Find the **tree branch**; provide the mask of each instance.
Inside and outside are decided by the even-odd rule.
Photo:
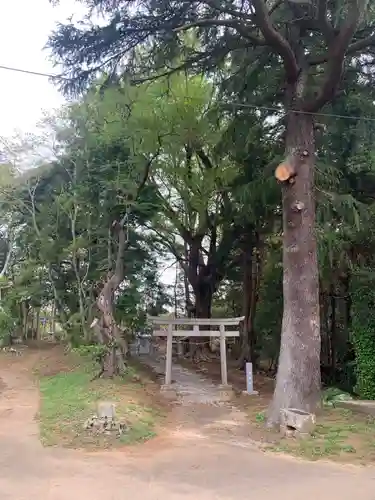
[[[212,161],[210,159],[203,149],[198,149],[196,152],[201,161],[205,168],[210,169],[214,168],[213,167]]]
[[[223,14],[226,14],[231,16],[237,18],[245,20],[250,20],[252,17],[252,15],[241,11],[232,9],[225,6],[225,7],[218,5],[217,4],[215,0],[205,0],[205,4],[209,7]]]
[[[358,40],[349,45],[349,47],[347,51],[347,54],[351,54],[375,44],[375,34],[372,34],[372,35],[365,38],[361,40]]]
[[[169,204],[162,196],[159,192],[160,198],[163,204],[163,211],[165,216],[172,222],[183,240],[190,244],[191,244],[193,237],[191,233],[180,220],[177,214]]]
[[[159,147],[155,154],[146,162],[145,169],[140,183],[138,186],[136,193],[134,197],[133,202],[137,201],[138,198],[140,193],[144,187],[148,179],[150,173],[150,169],[153,162],[158,156],[160,152],[161,147]],[[128,216],[128,213],[126,213],[120,222],[121,227],[123,227],[125,223]],[[159,136],[159,145],[161,140]]]
[[[293,50],[287,40],[274,28],[264,0],[253,0],[253,5],[255,9],[255,18],[267,44],[274,49],[275,52],[279,54],[282,58],[288,82],[294,82],[298,79],[299,69]]]
[[[232,19],[224,19],[208,18],[202,20],[186,24],[178,27],[173,30],[175,32],[185,31],[191,29],[195,27],[200,27],[221,26],[231,28],[235,30],[244,38],[251,41],[254,45],[266,45],[266,41],[252,34],[244,22],[240,22],[236,20]]]
[[[319,0],[318,5],[318,25],[328,46],[333,40],[335,36],[335,32],[333,27],[327,18],[327,0]]]
[[[363,11],[364,2],[361,9],[358,3],[363,0],[356,0],[356,6],[348,20],[343,26],[333,41],[328,51],[328,55],[327,59],[328,65],[325,72],[325,79],[319,93],[316,98],[311,101],[302,104],[301,109],[308,112],[315,112],[322,108],[327,102],[331,100],[341,79],[343,67],[344,58],[349,49],[351,40],[356,30]]]
[[[363,39],[357,40],[349,45],[346,52],[346,55],[353,55],[357,52],[373,45],[375,45],[375,33]],[[325,54],[327,55],[322,55],[314,57],[308,60],[308,64],[311,66],[314,66],[328,62],[329,58],[329,54]]]
[[[277,0],[274,4],[270,9],[268,15],[270,16],[283,4],[283,0]]]

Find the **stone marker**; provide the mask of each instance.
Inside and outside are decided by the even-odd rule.
[[[97,415],[99,419],[115,420],[115,404],[112,402],[99,402],[97,405]]]
[[[246,390],[245,390],[240,393],[244,396],[254,396],[259,395],[259,392],[254,390],[253,381],[253,368],[252,363],[248,362],[245,366],[246,376]]]
[[[309,413],[302,410],[291,408],[281,409],[280,418],[280,429],[286,436],[291,437],[303,437],[311,434],[315,428],[316,424],[316,419],[315,415]]]
[[[116,421],[115,416],[115,404],[112,402],[99,402],[97,405],[97,415],[95,415],[86,420],[84,424],[84,429],[92,431],[96,433],[100,433],[111,434],[114,430],[119,437],[123,432],[125,432],[129,429],[125,422]]]
[[[222,384],[218,386],[219,390],[219,400],[222,401],[229,401],[233,398],[234,394],[235,394],[232,386],[230,385],[222,385]]]

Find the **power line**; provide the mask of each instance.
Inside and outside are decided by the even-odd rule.
[[[371,117],[351,115],[344,115],[331,113],[290,110],[289,112],[292,112],[300,114],[342,119],[361,121],[375,122],[375,117]],[[226,106],[232,106],[233,108],[254,109],[268,111],[276,113],[283,113],[283,110],[279,108],[250,104],[239,103],[233,102],[217,101],[217,103]],[[59,78],[65,80],[69,79],[60,75],[53,75],[47,73],[1,65],[0,64],[0,69],[10,71],[55,79]],[[185,99],[193,100],[193,98],[185,95]]]
[[[343,115],[332,113],[317,112],[313,112],[293,110],[289,110],[290,113],[295,113],[307,115],[312,115],[316,116],[336,118],[352,120],[370,121],[371,122],[375,121],[375,117],[364,117],[353,115]],[[218,102],[221,104],[225,104],[231,106],[256,109],[270,111],[279,113],[283,113],[283,110],[279,108],[262,106],[249,104],[233,103]]]
[[[0,69],[10,71],[26,74],[51,78],[57,78],[60,76],[58,75],[54,75],[42,72],[35,71],[18,68],[2,65],[0,65]]]

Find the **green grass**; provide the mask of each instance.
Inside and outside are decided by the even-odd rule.
[[[314,432],[310,437],[303,439],[280,438],[274,445],[265,448],[272,451],[286,453],[312,460],[316,460],[322,458],[348,462],[361,462],[366,463],[375,461],[375,419],[354,413],[348,410],[332,409],[326,409],[317,419],[319,422]]]
[[[83,364],[70,371],[61,373],[51,376],[39,376],[41,400],[39,416],[41,441],[45,445],[60,445],[77,448],[105,448],[144,441],[156,435],[157,424],[161,421],[163,413],[162,408],[147,395],[146,385],[134,369],[130,369],[126,377],[116,380],[101,380],[91,381],[93,373],[91,366],[87,364]],[[95,435],[91,432],[84,429],[84,424],[86,420],[95,414],[97,402],[103,400],[116,402],[116,417],[127,425],[127,431],[120,437],[116,437],[115,433],[108,435],[103,434]]]
[[[306,438],[296,438],[284,437],[279,433],[272,429],[267,428],[265,424],[267,408],[270,402],[271,394],[261,395],[259,397],[244,401],[239,398],[238,403],[247,414],[251,428],[251,433],[254,440],[259,442],[262,449],[281,453],[285,453],[310,460],[326,459],[349,463],[375,463],[375,419],[370,416],[326,404],[317,415],[317,424],[313,434]]]

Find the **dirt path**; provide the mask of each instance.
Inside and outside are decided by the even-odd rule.
[[[172,369],[173,390],[177,397],[176,406],[173,412],[173,419],[176,423],[176,427],[171,431],[175,437],[188,436],[198,436],[218,440],[232,438],[233,440],[244,439],[251,440],[246,414],[233,405],[223,401],[222,391],[218,385],[205,377],[174,362]],[[141,360],[163,379],[165,370],[165,358],[153,355],[155,356],[143,356]]]
[[[232,500],[240,498],[295,500],[331,499],[350,500],[355,496],[362,500],[375,500],[375,470],[307,463],[265,454],[257,451],[248,442],[220,439],[206,433],[183,432],[183,428],[170,440],[156,440],[127,451],[89,454],[78,451],[69,451],[57,449],[44,449],[37,440],[38,428],[34,417],[38,408],[38,392],[30,373],[31,368],[35,362],[37,354],[32,353],[23,359],[8,359],[5,363],[1,362],[0,376],[5,385],[0,386],[0,500],[27,500],[41,498],[48,500],[122,500],[131,496],[144,500]]]

